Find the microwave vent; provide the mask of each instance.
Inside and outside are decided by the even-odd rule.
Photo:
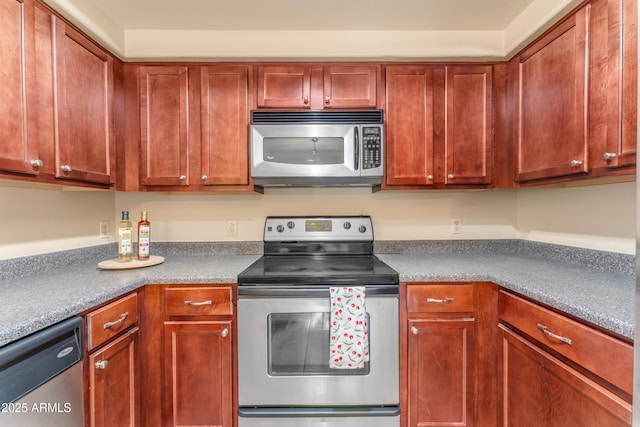
[[[351,111],[256,111],[251,111],[251,124],[273,124],[296,123],[343,124],[383,124],[383,110]]]

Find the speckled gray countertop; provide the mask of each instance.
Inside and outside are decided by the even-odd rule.
[[[635,257],[604,252],[575,249],[554,245],[523,243],[519,241],[468,241],[464,242],[376,242],[376,252],[381,259],[399,272],[401,281],[490,281],[631,339],[634,333]],[[238,274],[260,256],[261,242],[248,242],[235,244],[158,244],[156,254],[165,256],[165,262],[157,266],[135,270],[117,271],[100,271],[96,262],[111,257],[113,248],[108,245],[95,249],[0,261],[0,346],[39,330],[146,284],[170,284],[236,283]]]

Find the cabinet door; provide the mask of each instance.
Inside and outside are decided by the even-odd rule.
[[[139,382],[137,349],[138,345],[138,328],[134,328],[102,349],[89,355],[89,390],[90,426],[95,427],[127,426],[134,427],[140,425],[138,386]]]
[[[375,108],[377,104],[377,94],[378,66],[324,66],[324,108]]]
[[[258,66],[257,99],[257,107],[296,108],[310,109],[311,75],[311,67],[304,65],[297,66],[292,65],[288,66]]]
[[[427,426],[474,426],[475,352],[475,320],[470,318],[451,320],[434,319],[430,320],[409,320],[408,359],[408,390],[409,396],[408,427]]]
[[[34,66],[32,62],[35,54],[34,31],[34,8],[32,0],[0,0],[0,69],[3,82],[0,86],[0,141],[0,169],[8,171],[32,174],[37,174],[39,169],[39,153],[36,136],[32,134],[36,129],[30,127],[29,111],[34,108],[33,103]]]
[[[58,19],[55,19],[55,62],[57,123],[55,135],[56,165],[56,177],[106,184],[115,182],[115,163],[113,109],[114,78],[113,73],[113,58],[81,34]]]
[[[245,185],[249,183],[248,154],[248,84],[249,66],[210,66],[201,68],[201,140],[202,148],[201,157],[202,185]]]
[[[586,128],[587,112],[587,80],[588,18],[590,6],[587,5],[522,53],[519,58],[517,79],[519,83],[516,107],[516,180],[520,182],[548,178],[584,173],[588,172],[588,145]]]
[[[400,65],[386,67],[386,133],[387,155],[385,183],[390,186],[397,185],[433,185],[434,163],[433,124],[433,89],[431,68],[424,66],[405,66]]]
[[[617,396],[547,353],[533,344],[501,326],[502,341],[500,386],[502,399],[501,422],[502,426],[527,427],[553,426],[562,427],[611,427],[631,425],[631,405],[625,402]]]
[[[595,154],[607,161],[607,166],[612,168],[632,165],[636,164],[637,126],[637,46],[637,1],[623,0],[608,0],[609,47],[608,58],[608,90],[609,100],[607,132],[607,151]]]
[[[445,155],[446,159],[445,184],[490,184],[492,179],[492,66],[455,66],[447,67],[446,76],[446,118]]]
[[[231,427],[233,418],[232,390],[232,321],[170,321],[164,323],[164,406],[166,426],[212,426]]]
[[[144,185],[189,185],[188,153],[189,139],[188,128],[188,71],[186,66],[142,66],[139,71],[141,151],[140,183]]]

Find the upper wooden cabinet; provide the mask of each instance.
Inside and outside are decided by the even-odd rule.
[[[144,185],[189,185],[189,138],[194,136],[188,133],[188,68],[184,66],[142,66],[139,71],[140,133],[140,183]]]
[[[451,185],[478,184],[492,184],[493,124],[492,115],[493,91],[492,65],[465,66],[447,66],[445,88],[446,94],[445,127],[445,170],[443,176],[446,184]]]
[[[196,191],[200,190],[245,191],[250,190],[248,133],[250,96],[249,91],[251,65],[221,65],[201,66],[179,65],[126,65],[125,78],[127,88],[137,88],[138,94],[137,104],[133,104],[136,98],[129,98],[128,111],[135,111],[133,106],[138,104],[139,128],[129,125],[127,133],[128,144],[124,146],[126,167],[125,174],[139,173],[139,183],[129,182],[129,190],[141,185],[147,189]],[[139,161],[136,157],[137,152],[127,145],[139,146]]]
[[[333,108],[376,108],[379,70],[379,65],[330,65],[288,64],[286,65],[265,65],[257,67],[257,104],[258,108],[328,109]]]
[[[38,174],[41,163],[33,119],[28,116],[34,111],[33,85],[35,67],[33,62],[35,57],[34,26],[34,8],[32,0],[0,0],[0,70],[4,82],[0,86],[0,141],[0,170],[30,174]]]
[[[394,65],[386,67],[386,128],[386,165],[385,182],[386,186],[405,185],[432,185],[435,171],[434,158],[433,119],[433,67],[418,65]]]
[[[492,168],[493,157],[493,65],[461,65],[445,66],[423,65],[394,65],[386,67],[386,134],[387,154],[385,188],[426,187],[445,188],[457,186],[490,186],[493,182]]]
[[[515,79],[517,83],[514,106],[515,112],[514,129],[516,145],[516,181],[520,182],[576,174],[585,174],[588,170],[588,136],[586,131],[587,109],[588,58],[589,4],[522,52],[512,63],[515,68]]]
[[[249,72],[252,67],[240,65],[241,66],[209,66],[201,68],[201,93],[200,97],[201,111],[201,173],[200,177],[202,185],[249,185],[249,145],[248,134],[249,112]]]
[[[61,178],[105,184],[115,183],[114,89],[114,69],[113,58],[83,35],[59,19],[54,18],[54,51],[56,124],[55,131],[56,177]]]

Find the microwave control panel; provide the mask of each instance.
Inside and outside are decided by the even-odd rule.
[[[382,127],[377,126],[373,127],[369,126],[362,126],[362,137],[363,141],[362,145],[363,149],[363,169],[371,169],[380,167],[382,163]]]

